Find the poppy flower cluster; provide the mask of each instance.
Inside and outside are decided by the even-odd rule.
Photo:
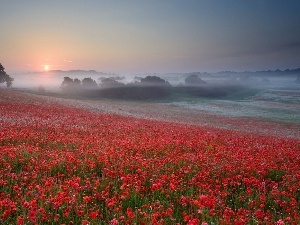
[[[132,224],[186,224],[190,225],[223,224],[300,224],[300,143],[299,139],[278,138],[266,135],[259,135],[216,128],[146,120],[110,114],[102,114],[65,106],[28,95],[6,90],[0,90],[0,224],[109,224],[113,225]]]

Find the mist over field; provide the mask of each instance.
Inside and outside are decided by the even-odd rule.
[[[18,73],[11,74],[11,77],[15,79],[13,87],[18,88],[26,88],[33,89],[41,86],[52,91],[60,91],[60,87],[63,81],[64,77],[69,77],[73,79],[77,78],[77,79],[81,80],[85,78],[91,78],[99,84],[101,83],[101,79],[106,78],[110,78],[126,84],[140,80],[148,76],[157,76],[169,82],[174,87],[186,84],[184,79],[190,75],[196,75],[204,81],[206,82],[206,86],[214,85],[225,86],[236,85],[263,89],[266,88],[295,88],[297,89],[299,81],[297,79],[300,73],[300,69],[295,70],[275,71],[242,72],[234,72],[229,71],[214,73],[201,72],[179,73],[154,73],[132,74],[124,74],[106,73],[94,71],[77,70],[65,71],[30,72]],[[193,86],[191,83],[189,86]]]
[[[65,96],[72,98],[83,97],[89,99],[122,101],[125,100],[139,103],[148,102],[156,102],[177,107],[197,110],[201,113],[208,113],[232,117],[238,117],[260,118],[270,120],[285,122],[300,123],[300,117],[299,113],[300,103],[300,69],[293,70],[283,70],[251,72],[236,72],[226,71],[214,73],[200,72],[186,73],[124,74],[106,73],[94,71],[75,70],[67,71],[55,71],[15,74],[11,75],[14,79],[13,88],[31,91],[38,94]],[[86,86],[82,83],[75,86],[63,80],[67,77],[72,82],[76,79],[80,82],[88,78],[90,82],[95,82],[90,86]]]

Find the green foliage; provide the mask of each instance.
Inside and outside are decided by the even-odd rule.
[[[279,182],[283,180],[283,176],[285,175],[285,172],[281,170],[271,170],[270,172],[265,175],[265,179],[269,179],[276,182]]]

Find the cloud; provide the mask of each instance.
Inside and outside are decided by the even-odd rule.
[[[73,61],[69,60],[64,59],[63,61],[69,63],[73,63],[71,62]]]

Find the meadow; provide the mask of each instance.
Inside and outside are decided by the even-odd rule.
[[[238,225],[251,224],[300,224],[300,140],[296,138],[264,134],[215,126],[169,121],[144,119],[127,115],[81,108],[35,95],[9,90],[0,90],[0,224],[112,224],[174,224],[203,225],[234,224]],[[222,124],[233,124],[231,117],[222,117]],[[252,130],[259,129],[259,123],[252,123]],[[207,115],[202,116],[207,119]]]

